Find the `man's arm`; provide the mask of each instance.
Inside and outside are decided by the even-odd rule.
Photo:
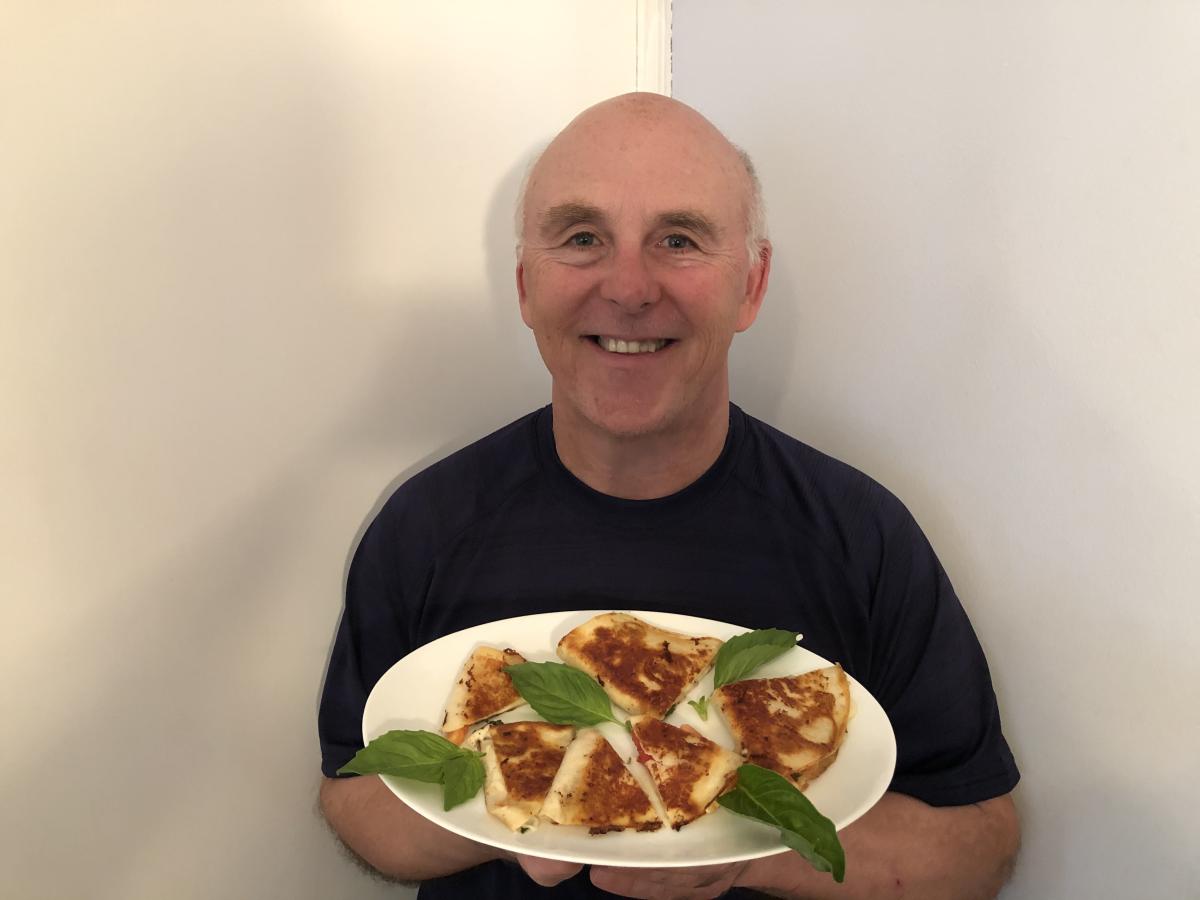
[[[677,869],[627,869],[593,866],[590,880],[600,888],[627,897],[713,898],[734,886],[748,887],[788,900],[872,900],[879,898],[920,898],[924,900],[972,900],[995,897],[1010,875],[1019,845],[1019,823],[1009,795],[966,806],[932,807],[903,794],[888,793],[864,816],[839,834],[847,856],[846,881],[839,885],[827,874],[818,872],[798,854],[789,852],[744,863]],[[580,866],[561,862],[521,857],[518,862],[537,883],[550,886],[576,873]]]
[[[325,778],[320,788],[320,807],[326,819],[343,842],[364,861],[384,874],[403,881],[418,881],[450,874],[505,855],[501,851],[479,844],[440,828],[414,811],[396,797],[377,776],[360,776],[348,778]]]
[[[887,793],[869,813],[840,833],[848,861],[845,884],[837,885],[827,875],[818,873],[794,852],[752,862],[738,882],[781,897],[820,900],[824,898],[870,898],[913,897],[954,900],[995,897],[1009,877],[1019,846],[1019,824],[1011,797],[1007,795],[967,806],[933,807],[903,794]]]

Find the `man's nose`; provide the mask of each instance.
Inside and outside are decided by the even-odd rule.
[[[606,272],[600,286],[602,298],[617,304],[628,312],[636,312],[652,305],[660,298],[659,286],[650,269],[640,247],[618,248],[609,259]]]

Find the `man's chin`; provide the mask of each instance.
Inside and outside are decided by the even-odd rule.
[[[670,410],[654,405],[627,404],[608,407],[585,407],[579,411],[591,427],[613,438],[632,440],[666,433],[672,430],[673,420]]]

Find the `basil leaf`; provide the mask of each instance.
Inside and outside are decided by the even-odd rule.
[[[842,883],[845,872],[845,855],[832,822],[817,811],[808,798],[783,776],[773,771],[751,764],[739,766],[736,788],[718,798],[719,804],[735,813],[779,828],[783,842],[806,859],[820,872],[831,872],[835,882]]]
[[[527,662],[503,667],[519,693],[541,717],[554,724],[568,724],[585,727],[606,721],[622,724],[612,716],[610,700],[598,683],[585,673],[561,663],[547,662],[543,663]]]
[[[338,774],[385,774],[425,782],[438,783],[442,782],[444,762],[464,752],[451,742],[432,732],[392,730],[374,739],[349,762],[338,770]]]
[[[338,770],[338,774],[382,774],[430,783],[442,784],[444,809],[448,810],[474,797],[485,782],[485,773],[479,752],[460,748],[439,735],[424,731],[392,730],[374,739],[349,762]]]
[[[708,720],[708,697],[702,696],[697,700],[687,701],[689,705],[693,707],[703,722]]]
[[[447,760],[443,765],[443,796],[444,810],[448,811],[456,806],[473,798],[484,784],[485,772],[480,754],[464,751],[459,755]]]
[[[778,629],[760,629],[738,635],[725,642],[718,651],[714,663],[714,689],[742,679],[761,666],[796,646],[799,633]]]

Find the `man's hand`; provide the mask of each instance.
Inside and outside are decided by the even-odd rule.
[[[747,866],[747,862],[718,865],[662,869],[636,868],[592,867],[591,881],[599,888],[621,896],[659,900],[706,900],[720,896],[732,887]]]
[[[532,856],[517,854],[515,858],[517,863],[534,882],[545,887],[552,887],[572,877],[582,870],[582,865]]]
[[[619,896],[660,900],[706,900],[718,897],[731,888],[748,863],[741,862],[721,865],[663,869],[643,868],[591,867],[590,879],[595,886]],[[537,857],[518,855],[516,860],[529,877],[542,886],[553,886],[576,875],[583,867],[578,864],[544,859]]]

